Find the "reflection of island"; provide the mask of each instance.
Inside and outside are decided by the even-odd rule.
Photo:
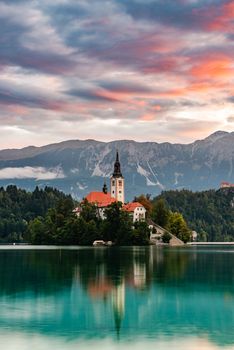
[[[51,334],[66,334],[72,337],[86,336],[87,332],[93,337],[113,336],[123,339],[131,336],[159,337],[166,335],[188,336],[194,333],[201,335],[205,334],[216,343],[234,343],[232,328],[234,321],[234,286],[231,279],[234,274],[233,255],[225,249],[218,251],[206,248],[186,248],[178,249],[151,247],[134,247],[116,248],[86,248],[70,250],[50,250],[0,251],[0,304],[1,308],[0,327],[7,327],[17,332],[23,329],[34,330]]]
[[[39,292],[47,294],[59,291],[63,288],[71,286],[76,278],[84,289],[94,296],[108,294],[113,288],[113,286],[120,284],[124,281],[126,285],[143,291],[151,288],[152,283],[173,283],[176,281],[183,280],[187,281],[191,279],[196,282],[219,285],[219,279],[228,279],[226,272],[227,268],[231,268],[230,275],[233,275],[234,270],[234,266],[224,259],[220,265],[215,264],[216,255],[208,254],[200,254],[199,262],[197,261],[196,248],[180,249],[162,249],[155,247],[131,247],[127,248],[101,248],[95,249],[91,248],[76,250],[59,249],[45,250],[4,250],[0,251],[0,295],[4,294],[11,294],[26,290],[30,290],[35,293]],[[204,266],[209,270],[208,274],[204,276]],[[218,268],[219,274],[215,273]],[[196,269],[197,273],[193,273]]]
[[[186,269],[194,259],[194,255],[189,252],[183,254],[178,250],[171,250],[155,249],[155,247],[133,247],[121,249],[102,249],[89,250],[91,257],[87,263],[84,255],[81,251],[79,255],[79,263],[74,276],[76,282],[78,278],[79,283],[83,286],[91,298],[95,300],[103,300],[105,303],[110,302],[117,336],[119,339],[121,327],[125,317],[126,303],[126,290],[132,289],[140,293],[147,292],[155,281],[160,284],[171,283],[183,278],[186,273]]]
[[[225,274],[225,269],[227,265],[233,269],[230,259],[224,259],[224,265],[216,267],[223,270],[216,274],[214,260],[217,256],[206,252],[197,254],[197,249],[163,249],[152,247],[145,248],[134,247],[132,248],[95,250],[95,259],[89,261],[89,273],[87,273],[87,264],[79,265],[79,280],[92,299],[102,299],[106,302],[110,301],[117,337],[122,336],[123,330],[130,318],[137,328],[141,329],[141,318],[139,313],[148,315],[142,325],[150,331],[151,321],[155,324],[154,333],[157,326],[157,314],[161,324],[168,324],[167,314],[170,315],[171,323],[170,327],[173,331],[176,322],[184,323],[199,324],[199,319],[203,317],[204,309],[209,308],[210,300],[205,299],[208,304],[206,305],[200,290],[204,288],[209,292],[214,290],[218,293],[223,290],[223,279],[228,278]],[[148,302],[148,291],[157,286],[155,300]],[[233,301],[229,295],[234,295],[233,285],[230,291],[223,293],[223,301]],[[209,312],[210,318],[215,319],[214,310]],[[201,310],[197,309],[197,302],[201,304]],[[208,324],[202,331],[207,331]],[[152,307],[147,306],[152,302]],[[186,328],[182,331],[186,333]],[[228,318],[230,323],[230,314]]]

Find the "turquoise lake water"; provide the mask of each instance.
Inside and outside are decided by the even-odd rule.
[[[170,248],[155,247],[91,248],[68,248],[1,246],[0,251],[0,347],[5,350],[42,350],[53,349],[58,350],[93,349],[118,349],[201,350],[234,349],[234,247],[204,247]]]

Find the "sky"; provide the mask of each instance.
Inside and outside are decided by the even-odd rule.
[[[62,0],[0,0],[0,123],[0,148],[16,148],[32,145],[42,145],[70,139],[94,139],[104,141],[124,139],[161,142],[188,143],[205,137],[217,130],[234,131],[234,2],[229,0]]]

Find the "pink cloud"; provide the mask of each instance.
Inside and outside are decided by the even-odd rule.
[[[234,14],[234,5],[233,1],[229,1],[228,3],[224,4],[221,5],[218,10],[218,14],[214,16],[214,19],[208,25],[208,29],[216,31],[232,32],[234,28],[234,22],[233,24]]]
[[[199,62],[194,64],[189,73],[195,78],[198,79],[216,79],[229,78],[233,75],[234,71],[233,67],[233,59],[230,57],[224,54],[220,53],[215,53],[211,55],[207,55],[199,60]]]
[[[156,118],[156,116],[155,115],[150,113],[147,113],[140,117],[140,120],[143,121],[149,122],[155,120]]]
[[[207,31],[218,31],[226,33],[228,32],[232,33],[234,28],[234,22],[233,24],[234,14],[234,4],[232,0],[230,0],[225,3],[221,3],[216,5],[211,6],[211,5],[204,8],[198,8],[200,9],[193,10],[194,15],[198,17],[203,18],[203,22],[202,27]]]
[[[159,105],[154,105],[150,108],[156,111],[161,111],[162,107]]]
[[[30,110],[28,108],[21,105],[7,105],[6,108],[7,111],[16,115],[21,115],[25,116],[30,114]]]

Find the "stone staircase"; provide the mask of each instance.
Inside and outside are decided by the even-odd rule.
[[[163,242],[159,242],[158,238],[161,238],[164,233],[168,232],[171,236],[171,238],[169,244],[171,246],[181,246],[186,244],[170,232],[165,229],[154,222],[150,219],[147,219],[147,222],[149,226],[151,229],[155,228],[156,232],[156,233],[151,234],[151,242],[157,245],[163,244],[161,243]]]

